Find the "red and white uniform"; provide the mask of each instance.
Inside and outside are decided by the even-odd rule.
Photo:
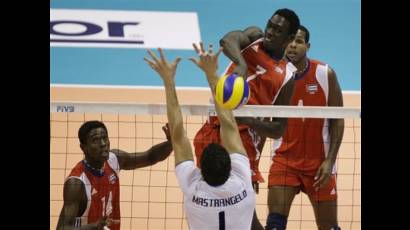
[[[118,174],[120,170],[118,161],[116,155],[110,152],[109,154],[109,158],[104,165],[104,172],[102,176],[94,175],[87,167],[83,161],[78,162],[71,172],[67,179],[72,178],[76,178],[82,181],[85,187],[87,198],[87,205],[83,213],[76,218],[75,226],[79,227],[86,224],[95,223],[104,216],[107,216],[115,221],[110,226],[110,230],[120,230],[120,202],[119,198],[120,192],[119,179]]]
[[[293,64],[284,60],[275,60],[266,53],[263,48],[263,39],[259,39],[241,51],[248,67],[248,73],[247,82],[249,83],[250,95],[247,105],[270,105],[274,104],[276,99],[279,94],[281,89],[292,77],[296,69]],[[264,181],[259,170],[259,161],[261,152],[263,147],[264,141],[256,132],[245,125],[238,125],[241,138],[248,155],[252,172],[252,181],[257,181],[262,182]],[[221,143],[219,128],[219,122],[217,117],[211,117],[197,133],[194,140],[195,152],[197,159],[197,166],[200,167],[200,158],[205,147],[211,143]],[[236,65],[231,62],[224,74],[231,74]]]
[[[289,118],[287,128],[283,136],[277,140],[273,140],[273,146],[272,150],[273,154],[269,177],[269,187],[275,185],[301,186],[303,191],[314,197],[318,201],[336,199],[336,184],[334,174],[326,188],[321,188],[317,194],[313,187],[314,177],[318,169],[327,156],[329,149],[330,137],[328,123],[328,119],[308,118]],[[295,86],[293,96],[291,100],[291,105],[308,106],[327,106],[329,89],[328,80],[328,65],[315,60],[309,60],[307,68],[304,73],[295,77]],[[333,174],[337,171],[334,166]]]

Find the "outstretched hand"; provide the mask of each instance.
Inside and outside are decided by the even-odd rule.
[[[206,73],[207,75],[216,73],[218,66],[218,57],[222,51],[222,47],[221,46],[217,52],[218,53],[213,53],[213,47],[211,43],[209,46],[208,51],[205,51],[204,47],[203,42],[200,42],[200,50],[194,42],[193,45],[195,52],[199,55],[199,59],[192,57],[188,59],[190,60]]]
[[[181,60],[181,58],[179,57],[175,59],[172,63],[170,63],[166,60],[162,50],[161,48],[157,48],[160,55],[160,59],[158,59],[154,52],[150,50],[147,50],[148,54],[151,56],[152,60],[148,59],[149,58],[144,57],[144,59],[153,70],[154,70],[160,75],[164,82],[174,82],[176,70],[178,64]]]

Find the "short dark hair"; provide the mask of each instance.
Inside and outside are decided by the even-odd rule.
[[[80,141],[81,144],[86,144],[87,140],[87,136],[91,130],[98,128],[102,128],[108,133],[107,129],[105,125],[105,124],[100,121],[94,120],[90,121],[88,121],[84,123],[83,123],[78,132],[78,137]]]
[[[305,33],[305,42],[308,43],[310,38],[310,34],[309,31],[305,26],[301,25],[299,26],[299,30],[306,32]]]
[[[205,182],[212,186],[218,186],[224,184],[230,175],[231,167],[231,162],[229,154],[225,148],[219,144],[211,143],[204,149],[200,161],[201,169],[201,173]]]
[[[288,21],[290,25],[289,30],[289,34],[296,34],[299,27],[300,26],[300,22],[299,18],[296,13],[292,10],[285,8],[281,9],[279,9],[272,15],[278,15],[283,17]]]

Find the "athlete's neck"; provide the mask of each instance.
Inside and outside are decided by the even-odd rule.
[[[296,68],[297,68],[297,72],[300,73],[301,73],[305,72],[308,67],[308,59],[306,56],[302,58],[296,63],[293,63]]]
[[[91,169],[101,171],[99,170],[103,170],[104,162],[106,161],[97,161],[90,159],[86,157],[85,157],[84,161]]]

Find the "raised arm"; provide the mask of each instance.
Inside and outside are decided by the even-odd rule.
[[[151,148],[144,152],[129,153],[125,151],[117,149],[111,150],[117,157],[119,163],[120,169],[127,170],[131,170],[156,164],[157,162],[165,160],[172,152],[172,144],[170,139],[170,135],[168,125],[162,127],[163,130],[168,140],[153,146]]]
[[[166,95],[167,110],[167,114],[170,130],[171,139],[175,157],[175,166],[184,161],[193,160],[193,152],[188,138],[187,138],[185,130],[183,126],[183,119],[178,100],[175,87],[175,75],[177,66],[181,58],[177,58],[173,63],[169,63],[165,58],[162,50],[158,48],[160,55],[160,59],[150,50],[148,50],[149,55],[151,56],[152,60],[145,58],[144,59],[151,67],[154,70],[159,74],[163,81],[165,89]]]
[[[220,129],[220,133],[222,144],[226,150],[230,153],[239,153],[247,157],[247,155],[242,143],[237,125],[235,119],[231,110],[228,110],[221,107],[216,102],[215,104],[216,111],[221,125]],[[222,50],[221,47],[218,52],[214,54],[212,49],[212,45],[209,45],[209,50],[206,52],[204,49],[202,41],[200,44],[200,50],[194,43],[193,45],[195,50],[199,56],[199,59],[191,58],[189,59],[193,62],[201,69],[203,70],[207,78],[210,87],[212,92],[213,97],[215,97],[215,91],[218,80],[217,74],[218,62],[218,57]]]
[[[237,65],[233,71],[233,72],[238,74],[246,79],[247,75],[247,66],[246,62],[241,53],[241,50],[245,48],[253,42],[262,37],[263,33],[261,29],[257,27],[253,26],[249,27],[243,31],[240,30],[228,32],[220,41],[220,45],[223,49],[224,54]]]

